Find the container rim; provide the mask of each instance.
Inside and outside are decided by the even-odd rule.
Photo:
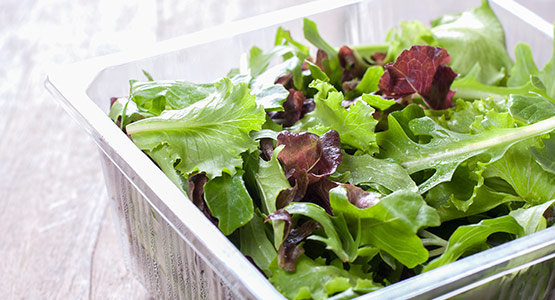
[[[306,3],[217,26],[160,42],[141,48],[89,59],[68,65],[55,67],[49,71],[45,83],[46,87],[66,110],[85,130],[93,139],[98,146],[114,164],[143,195],[168,223],[221,277],[233,291],[245,297],[266,298],[270,295],[285,299],[269,282],[216,227],[212,225],[181,191],[125,135],[92,100],[87,94],[89,86],[100,72],[111,67],[201,44],[219,40],[284,22],[359,3],[366,0],[318,0]],[[529,253],[555,245],[555,238],[550,244],[541,240],[547,236],[555,236],[555,228],[550,228],[474,255],[480,257],[482,263],[475,265],[469,264],[466,258],[360,297],[359,299],[376,299],[381,295],[401,286],[412,286],[415,280],[430,282],[430,288],[426,290],[415,290],[412,295],[398,295],[405,299],[425,293],[442,284],[461,279],[458,275],[462,274],[475,273],[476,268],[506,263],[503,259],[485,259],[513,253],[516,241],[525,241],[529,249],[518,249],[523,253]],[[523,6],[512,0],[490,0],[502,9],[519,18],[553,39],[553,26]],[[240,278],[240,282],[233,284],[227,280],[231,277]],[[146,182],[156,182],[156,186],[149,186]],[[185,223],[191,230],[182,230]],[[203,254],[208,252],[215,254],[209,257]],[[439,277],[447,278],[443,281],[437,281]]]

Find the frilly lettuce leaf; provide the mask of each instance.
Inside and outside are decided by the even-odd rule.
[[[257,149],[257,143],[248,135],[251,130],[259,130],[265,121],[265,114],[263,108],[257,105],[245,84],[233,85],[227,78],[216,84],[217,89],[206,98],[180,110],[166,110],[159,116],[141,120],[127,126],[127,131],[137,146],[143,150],[151,151],[163,144],[168,146],[168,151],[176,155],[176,169],[186,175],[196,172],[205,172],[210,179],[221,176],[222,172],[234,175],[236,167],[241,167],[242,161],[240,154],[246,151],[253,151]]]
[[[393,28],[387,33],[386,40],[389,46],[385,60],[385,62],[391,62],[395,60],[403,50],[409,49],[413,45],[422,45],[426,44],[428,45],[437,46],[437,44],[434,40],[431,29],[418,21],[402,21],[398,26]]]
[[[331,129],[338,131],[342,145],[349,148],[359,150],[363,152],[371,153],[376,150],[375,135],[374,130],[377,122],[373,117],[374,109],[365,103],[359,101],[352,105],[347,110],[342,104],[344,98],[342,93],[337,91],[331,84],[322,81],[316,80],[309,85],[319,91],[314,97],[315,105],[315,110],[305,115],[291,130],[298,131],[310,131],[320,136]]]

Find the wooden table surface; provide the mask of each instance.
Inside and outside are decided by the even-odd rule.
[[[120,245],[116,237],[113,215],[109,207],[97,151],[93,142],[70,116],[61,109],[43,86],[48,69],[55,65],[69,63],[87,58],[133,48],[141,45],[173,37],[209,26],[302,2],[293,0],[267,1],[245,0],[222,1],[212,0],[149,0],[140,2],[105,0],[72,1],[68,0],[1,0],[0,8],[0,204],[0,299],[148,299],[148,294],[126,269],[122,261]],[[550,21],[555,21],[555,0],[523,1]]]

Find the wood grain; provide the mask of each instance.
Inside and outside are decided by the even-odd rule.
[[[55,0],[51,1],[3,0],[0,4],[0,130],[0,247],[0,299],[149,299],[147,292],[125,268],[109,207],[97,151],[94,144],[79,126],[58,106],[44,88],[44,82],[48,69],[57,64],[69,63],[91,57],[129,49],[196,30],[205,27],[297,3],[291,0],[263,4],[252,0],[229,1],[222,5],[220,1],[143,1],[139,3],[107,0],[77,1]]]

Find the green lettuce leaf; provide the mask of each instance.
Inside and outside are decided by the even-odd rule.
[[[233,176],[223,173],[222,176],[211,179],[204,185],[205,199],[207,204],[213,216],[218,219],[218,226],[222,232],[226,235],[233,233],[236,229],[246,224],[252,219],[254,209],[253,202],[244,184],[241,173],[237,173]]]
[[[545,171],[555,175],[555,134],[553,134],[547,139],[543,139],[544,147],[542,148],[534,147],[529,149],[532,154],[536,161]]]
[[[332,217],[321,207],[312,203],[300,202],[293,202],[284,208],[289,214],[294,215],[296,214],[308,217],[318,222],[323,227],[326,237],[324,237],[314,234],[308,237],[307,239],[319,241],[325,244],[327,249],[333,251],[342,262],[350,262],[356,259],[359,241],[359,236],[353,237],[346,225],[345,220],[342,216],[338,216]]]
[[[483,177],[498,177],[509,183],[514,190],[523,200],[532,205],[540,204],[555,198],[555,175],[546,171],[537,163],[529,151],[532,141],[524,141],[515,145],[508,150],[503,157],[486,167]]]
[[[479,168],[475,169],[464,163],[457,168],[450,181],[441,183],[428,191],[425,197],[427,203],[436,209],[442,222],[474,215],[486,212],[504,203],[515,201],[522,201],[517,196],[493,189],[485,184],[485,180],[482,174],[485,168]]]
[[[525,209],[518,209],[510,212],[509,215],[515,218],[515,219],[521,226],[524,230],[524,235],[530,234],[542,230],[546,228],[546,221],[543,215],[546,210],[555,203],[555,198],[540,205],[533,206]]]
[[[468,251],[473,249],[480,248],[484,246],[488,237],[492,234],[498,232],[503,232],[513,234],[519,237],[524,234],[524,230],[512,216],[503,216],[498,218],[484,220],[477,224],[462,226],[458,227],[449,239],[445,252],[439,257],[432,261],[424,267],[423,272],[425,272],[450,263],[456,260]]]
[[[145,111],[157,116],[165,110],[171,109],[176,110],[185,108],[208,97],[217,88],[212,84],[196,84],[184,81],[131,81],[131,90],[129,99],[134,102],[140,111]]]
[[[508,101],[509,111],[513,117],[529,124],[531,123],[535,123],[539,121],[547,119],[550,117],[555,116],[555,102],[552,102],[545,97],[535,96],[510,95]]]
[[[298,260],[295,272],[288,272],[278,267],[275,261],[271,265],[272,276],[268,280],[284,295],[290,299],[325,299],[337,293],[348,291],[349,297],[340,299],[348,299],[360,295],[352,292],[351,289],[369,292],[381,288],[382,286],[372,281],[370,275],[362,276],[333,265],[326,265],[325,260],[321,258],[314,260],[303,254]]]
[[[370,155],[358,155],[356,156],[344,154],[342,158],[342,161],[337,170],[338,173],[348,173],[348,182],[354,185],[367,184],[377,184],[384,187],[390,191],[405,190],[416,192],[418,188],[405,169],[398,164],[375,158]]]
[[[385,60],[385,62],[392,62],[399,56],[402,51],[408,49],[413,45],[426,45],[437,46],[431,31],[427,26],[418,21],[401,21],[399,26],[393,28],[387,33],[386,42],[389,46]]]
[[[440,225],[439,217],[433,208],[429,207],[419,194],[405,190],[397,191],[383,198],[375,205],[364,209],[360,209],[352,204],[347,197],[347,192],[344,187],[340,186],[330,191],[330,201],[334,214],[343,215],[349,224],[360,223],[361,233],[361,245],[371,245],[391,255],[401,263],[410,268],[425,262],[428,258],[428,252],[422,244],[420,239],[416,234],[419,229],[426,227]]]
[[[553,42],[553,53],[551,59],[542,69],[539,73],[538,76],[543,83],[545,87],[547,95],[552,99],[555,99],[555,39]],[[554,27],[554,34],[555,32],[555,25]]]
[[[309,85],[319,91],[314,97],[315,105],[315,110],[305,115],[291,130],[298,131],[310,131],[320,136],[331,129],[338,132],[343,146],[353,149],[361,150],[362,152],[371,153],[377,149],[376,146],[374,130],[377,122],[373,117],[374,109],[368,105],[359,101],[350,106],[348,110],[343,107],[342,102],[344,98],[342,93],[337,91],[331,84],[322,81],[316,80]]]
[[[164,112],[159,116],[141,120],[127,125],[127,131],[137,146],[143,150],[151,151],[163,144],[167,145],[168,149],[179,161],[175,167],[179,171],[185,175],[195,172],[205,172],[209,179],[219,176],[224,172],[231,174],[235,172],[236,167],[241,167],[242,161],[240,154],[245,151],[253,151],[257,149],[257,143],[248,135],[251,130],[259,130],[265,121],[265,114],[263,109],[257,105],[245,84],[233,85],[229,80],[225,79],[216,84],[217,90],[204,99],[181,110],[169,110]]]
[[[434,26],[431,30],[434,38],[438,43],[440,47],[445,48],[449,53],[452,59],[451,66],[455,72],[459,73],[463,76],[467,75],[475,65],[480,65],[480,71],[476,77],[479,82],[490,85],[494,85],[501,81],[512,67],[513,63],[506,50],[505,45],[505,37],[503,27],[494,13],[491,9],[487,0],[483,0],[480,7],[464,12],[459,15],[444,19],[435,22]]]
[[[538,75],[539,71],[533,59],[532,53],[529,45],[521,42],[519,42],[515,47],[515,56],[516,60],[510,72],[510,76],[507,82],[507,87],[516,87],[524,85],[530,81],[530,77]]]
[[[277,252],[266,234],[264,227],[264,219],[259,210],[255,210],[253,217],[246,225],[240,228],[240,251],[246,256],[252,258],[255,263],[264,273],[267,277],[271,275],[270,266],[271,262],[276,258]]]
[[[284,146],[275,148],[270,161],[266,161],[259,157],[258,160],[258,169],[254,176],[261,200],[262,200],[262,207],[266,215],[268,215],[276,211],[276,200],[280,192],[291,187],[285,175],[277,156],[284,147]],[[274,232],[274,245],[277,250],[283,241],[284,229],[283,221],[272,221],[272,225]]]
[[[321,36],[317,28],[316,23],[310,20],[305,18],[303,25],[303,29],[304,37],[312,44],[319,49],[323,50],[327,55],[328,57],[322,61],[322,65],[327,76],[329,77],[330,81],[334,86],[339,87],[341,86],[341,80],[343,71],[339,63],[338,55],[338,51],[333,47],[326,42]]]

